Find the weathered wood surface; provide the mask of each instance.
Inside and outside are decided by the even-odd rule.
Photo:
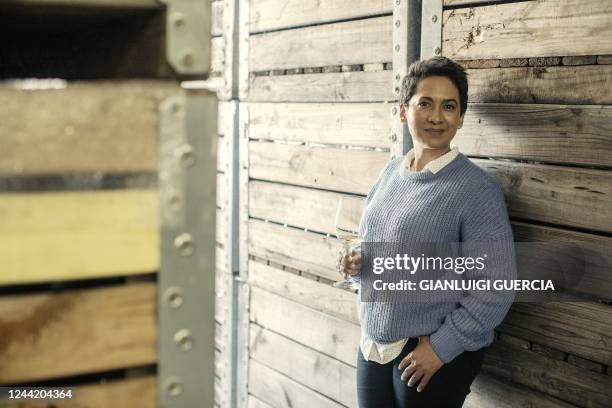
[[[116,7],[129,8],[156,9],[160,7],[159,3],[154,0],[18,0],[19,5],[38,6],[58,6],[93,7],[107,7],[118,8]]]
[[[276,69],[281,69],[343,65],[388,62],[392,60],[392,16],[386,16],[360,20],[315,26],[291,30],[251,35],[249,39],[249,71],[254,72]]]
[[[516,303],[500,328],[500,330],[560,350],[598,362],[608,365],[612,364],[612,307],[605,305],[582,303],[543,303],[539,304],[521,303]]]
[[[250,16],[249,27],[251,32],[255,32],[336,21],[346,19],[351,19],[383,14],[392,12],[392,3],[384,0],[338,0],[331,2],[324,2],[313,0],[289,0],[285,1],[279,0],[255,0],[250,3]]]
[[[500,380],[481,372],[472,384],[471,391],[464,404],[464,408],[481,408],[485,407],[508,408],[524,407],[551,408],[569,408],[576,407],[576,405],[570,404],[549,396],[545,394],[523,386],[519,386],[508,381]]]
[[[329,315],[258,288],[254,287],[251,292],[251,321],[261,326],[320,352],[326,354],[354,367],[356,363],[356,357],[359,344],[360,330],[358,325]]]
[[[507,104],[487,104],[471,103],[465,117],[463,127],[457,134],[454,140],[464,154],[488,157],[500,157],[561,163],[610,166],[612,162],[612,106],[602,106]]]
[[[474,159],[474,162],[498,180],[504,189],[510,215],[515,217],[540,221],[566,226],[586,228],[598,231],[608,232],[612,231],[612,208],[609,197],[612,196],[612,180],[609,171],[541,165]]]
[[[155,271],[159,268],[159,200],[157,190],[145,189],[135,190],[110,190],[90,192],[30,193],[6,193],[0,196],[0,257],[4,261],[0,278],[0,284],[10,284],[137,274]]]
[[[81,82],[71,83],[64,89],[26,91],[9,85],[0,85],[0,136],[2,143],[0,154],[0,175],[30,175],[50,173],[156,171],[158,166],[158,151],[159,103],[168,96],[181,93],[176,83],[161,81],[118,81],[114,82]]]
[[[497,160],[474,159],[473,162],[495,177],[505,189],[510,215],[521,218],[548,222],[560,225],[585,228],[607,232],[612,231],[612,215],[608,197],[612,196],[612,180],[607,171],[505,162]],[[362,194],[367,193],[388,160],[388,153],[384,152],[300,146],[286,144],[250,142],[251,178],[309,187]]]
[[[341,405],[320,394],[319,394],[291,379],[260,363],[257,360],[249,359],[249,377],[248,381],[250,393],[275,408],[341,408]]]
[[[107,407],[111,406],[115,408],[132,408],[136,406],[144,408],[153,408],[157,407],[157,377],[150,375],[134,378],[129,378],[96,384],[90,384],[74,386],[73,400],[56,400],[52,402],[34,401],[35,400],[16,402],[0,401],[0,408],[48,408],[52,407],[61,408],[92,408]]]
[[[528,67],[480,69],[468,70],[469,78],[469,98],[470,102],[503,103],[517,103],[576,104],[585,105],[612,104],[612,95],[609,91],[609,85],[612,81],[612,66],[599,65],[595,66]]]
[[[581,369],[565,362],[552,360],[532,351],[510,346],[498,341],[486,352],[483,371],[507,379],[511,381],[537,390],[570,403],[583,407],[608,407],[610,399],[610,391],[612,387],[612,377]]]
[[[249,146],[250,164],[250,174],[251,178],[333,190],[366,194],[375,181],[376,177],[389,159],[389,152],[383,152],[333,148],[325,147],[309,147],[284,144],[260,142],[250,142]]]
[[[612,95],[607,91],[612,80],[612,65],[598,65],[596,66],[571,66],[496,68],[467,70],[469,77],[469,102],[499,103],[566,104],[587,104],[591,105],[612,104]],[[268,76],[257,76],[250,79],[249,101],[300,102],[362,102],[395,101],[396,97],[392,90],[392,71],[384,71]]]
[[[251,394],[248,395],[247,404],[248,408],[273,408],[272,406],[258,398]]]
[[[473,5],[478,6],[479,4],[502,3],[507,2],[513,0],[443,0],[443,4],[446,8],[448,6]],[[533,0],[522,0],[525,1],[535,1]]]
[[[592,55],[598,55],[610,53],[612,49],[612,26],[608,23],[612,17],[612,3],[598,0],[547,0],[545,1],[523,2],[448,10],[443,12],[442,54],[453,59],[472,59]]]
[[[70,291],[58,294],[37,294],[0,296],[0,325],[3,335],[0,344],[0,383],[20,383],[153,364],[157,361],[157,314],[156,310],[157,286],[153,283],[133,283],[128,285]]]
[[[216,0],[211,2],[211,36],[221,36],[223,33],[223,20],[224,0]]]
[[[211,39],[211,51],[210,69],[212,74],[216,74],[224,72],[225,52],[225,37],[215,37]]]
[[[249,261],[249,280],[250,284],[314,309],[329,315],[355,323],[359,324],[357,307],[358,301],[358,296],[351,292],[337,289],[330,285],[310,279],[255,261]]]
[[[289,339],[257,325],[251,325],[250,332],[250,357],[285,376],[345,406],[357,407],[356,392],[356,369],[351,366]]]
[[[316,74],[269,76],[255,76],[250,79],[248,101],[299,102],[361,102],[392,101],[396,99],[392,89],[392,71],[374,71],[372,72],[351,72]]]
[[[553,162],[558,163],[612,166],[612,108],[606,106],[507,104],[491,104],[471,103],[466,114],[463,127],[453,140],[464,154],[488,157],[500,157]],[[267,139],[327,144],[389,148],[391,132],[390,105],[381,103],[249,103],[250,116],[249,135],[251,139]]]
[[[340,243],[334,238],[328,238],[322,235],[307,232],[292,228],[287,228],[283,226],[252,219],[249,223],[249,241],[248,245],[249,254],[253,255],[332,280],[337,280],[338,274],[333,270]]]
[[[288,141],[305,141],[313,143],[388,148],[390,143],[391,129],[391,110],[389,104],[371,103],[350,103],[342,104],[334,103],[330,104],[318,103],[249,103],[249,138],[254,139],[270,139]]]

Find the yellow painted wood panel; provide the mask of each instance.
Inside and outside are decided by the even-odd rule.
[[[3,261],[0,277],[0,284],[13,284],[136,274],[158,271],[159,265],[159,248],[160,244],[158,191],[154,189],[129,190],[106,190],[82,192],[8,193],[0,194],[0,257]]]

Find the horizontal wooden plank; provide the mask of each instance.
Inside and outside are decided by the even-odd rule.
[[[298,68],[388,62],[392,61],[392,16],[385,16],[339,23],[313,26],[286,31],[278,31],[267,33],[251,35],[249,39],[249,71],[263,71],[275,69]]]
[[[0,403],[1,408],[45,408],[50,406],[60,408],[94,408],[112,406],[118,408],[131,408],[135,406],[146,408],[153,408],[158,406],[157,395],[157,378],[153,375],[148,375],[141,377],[129,378],[94,384],[78,385],[74,387],[73,400],[54,400],[50,405],[49,401],[24,400],[17,402],[9,402],[5,400]]]
[[[56,294],[52,293],[4,296],[0,297],[0,324],[3,334],[0,344],[0,383],[16,383],[41,380],[153,364],[157,361],[157,314],[156,310],[157,286],[153,283],[133,283],[128,285],[93,289],[74,290]]]
[[[442,54],[453,59],[473,59],[592,55],[609,54],[612,50],[612,26],[608,23],[612,15],[612,4],[598,0],[548,0],[542,1],[501,4],[480,7],[448,10],[443,13]],[[517,46],[517,44],[528,44],[528,46]],[[568,37],[572,41],[568,47]]]
[[[253,286],[251,293],[251,321],[263,327],[343,362],[354,367],[356,363],[356,358],[359,345],[360,329],[358,325],[346,321],[320,312]]]
[[[612,196],[612,179],[608,171],[533,164],[515,163],[496,160],[472,159],[475,163],[497,179],[505,190],[509,211],[512,216],[567,226],[584,228],[607,232],[612,231],[612,215],[608,197]],[[250,174],[252,178],[330,190],[366,194],[369,190],[388,159],[388,153],[383,152],[300,146],[276,143],[252,142],[248,145],[250,149]]]
[[[550,347],[608,365],[612,364],[612,310],[611,306],[586,303],[542,303],[538,304],[520,303],[515,303],[510,314],[505,318],[500,330]]]
[[[313,0],[290,0],[286,1],[278,0],[255,0],[250,2],[250,12],[249,31],[254,32],[285,28],[336,21],[346,19],[352,19],[392,12],[392,4],[384,0],[338,0],[331,2],[324,2]]]
[[[477,6],[481,4],[487,5],[493,3],[502,3],[516,0],[443,0],[444,7],[454,6],[471,5]],[[521,0],[524,1],[535,1],[533,0]]]
[[[250,327],[250,358],[311,389],[345,406],[357,407],[356,390],[356,369],[348,365],[275,333],[253,324]]]
[[[486,352],[483,371],[490,373],[516,383],[532,388],[575,405],[586,407],[604,407],[608,405],[612,383],[612,377],[575,367],[566,362],[552,360],[531,351],[513,347],[498,341]]]
[[[470,104],[465,116],[463,127],[457,134],[453,142],[459,146],[460,151],[466,154],[488,157],[501,157],[572,164],[612,166],[612,106],[602,106],[509,104],[476,104]]]
[[[160,81],[139,81],[89,82],[70,83],[65,89],[35,90],[21,90],[8,85],[0,86],[0,105],[4,107],[0,113],[0,134],[3,140],[0,155],[0,175],[29,175],[51,173],[96,172],[123,172],[156,171],[158,167],[158,135],[159,121],[158,104],[166,97],[180,93],[177,83]]]
[[[504,188],[509,212],[511,216],[527,219],[542,221],[559,225],[584,228],[608,232],[612,231],[612,208],[609,204],[609,198],[612,194],[612,178],[609,171],[542,165],[473,159],[474,163],[478,165],[497,179]]]
[[[358,301],[358,295],[348,291],[339,290],[330,285],[296,275],[256,261],[249,261],[249,278],[250,284],[314,309],[319,311],[359,325],[357,305]]]
[[[566,104],[587,104],[591,105],[612,104],[612,97],[608,91],[608,85],[612,80],[612,65],[600,65],[596,66],[567,66],[472,69],[467,70],[469,78],[469,102],[501,103]],[[381,71],[269,76],[256,76],[250,80],[249,101],[298,102],[362,102],[393,101],[397,99],[392,90],[392,71]]]
[[[249,376],[248,381],[250,393],[275,408],[310,408],[314,407],[329,408],[341,408],[341,405],[319,394],[289,378],[262,364],[252,358],[249,362]]]
[[[470,102],[503,103],[528,103],[597,105],[601,104],[612,105],[612,93],[608,92],[609,85],[612,81],[612,66],[606,65],[596,66],[572,66],[530,67],[479,69],[468,70],[469,78],[469,98]]]
[[[216,0],[211,2],[211,36],[221,36],[223,33],[223,22],[224,0]]]
[[[397,99],[393,93],[392,84],[392,70],[364,72],[366,71],[317,74],[286,75],[274,76],[255,76],[250,79],[248,101],[301,102],[315,101],[320,102],[363,102],[392,101]]]
[[[391,112],[389,104],[371,103],[347,103],[343,104],[305,103],[249,103],[249,137],[253,139],[271,139],[289,141],[305,141],[314,143],[389,148],[391,132]]]
[[[249,225],[249,253],[253,255],[332,280],[337,280],[338,274],[334,269],[337,255],[340,245],[338,240],[321,235],[303,231],[257,220],[250,220]]]
[[[3,261],[3,272],[0,276],[0,284],[11,284],[137,274],[155,271],[159,268],[159,201],[157,190],[146,189],[136,190],[111,190],[84,192],[53,192],[37,194],[8,193],[0,195],[0,257]]]
[[[384,152],[333,148],[327,147],[310,147],[285,144],[260,142],[249,142],[250,174],[251,178],[348,192],[366,194],[389,159],[389,152]]]
[[[466,408],[476,408],[489,407],[504,408],[527,407],[550,408],[571,408],[576,406],[551,397],[546,394],[529,388],[524,386],[519,386],[508,381],[502,381],[484,373],[480,373],[472,384],[470,393],[467,397],[463,406]]]

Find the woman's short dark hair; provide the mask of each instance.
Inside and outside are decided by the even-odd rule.
[[[407,75],[403,78],[402,83],[400,97],[400,103],[404,105],[408,105],[408,103],[416,91],[417,85],[422,79],[433,76],[443,76],[449,78],[455,85],[458,90],[460,99],[460,111],[462,116],[466,112],[468,100],[468,84],[467,75],[463,67],[449,58],[439,56],[428,59],[416,61],[410,65]]]

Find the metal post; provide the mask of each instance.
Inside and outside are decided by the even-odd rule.
[[[409,65],[418,59],[420,48],[420,30],[421,0],[394,0],[393,16],[393,91],[396,99],[399,99],[401,87],[401,83],[408,70]],[[391,107],[392,127],[391,146],[391,159],[404,154],[412,148],[412,141],[407,127],[400,122],[399,104],[397,103]]]
[[[421,22],[422,20],[421,35],[421,59],[427,59],[436,56],[442,55],[442,28],[443,6],[443,0],[427,0],[423,2]]]
[[[216,94],[205,91],[189,91],[186,95],[173,97],[163,102],[160,108],[160,163],[159,182],[160,196],[161,236],[158,308],[159,324],[159,399],[161,407],[212,407],[214,391],[214,322],[216,183],[216,127],[217,105]]]

